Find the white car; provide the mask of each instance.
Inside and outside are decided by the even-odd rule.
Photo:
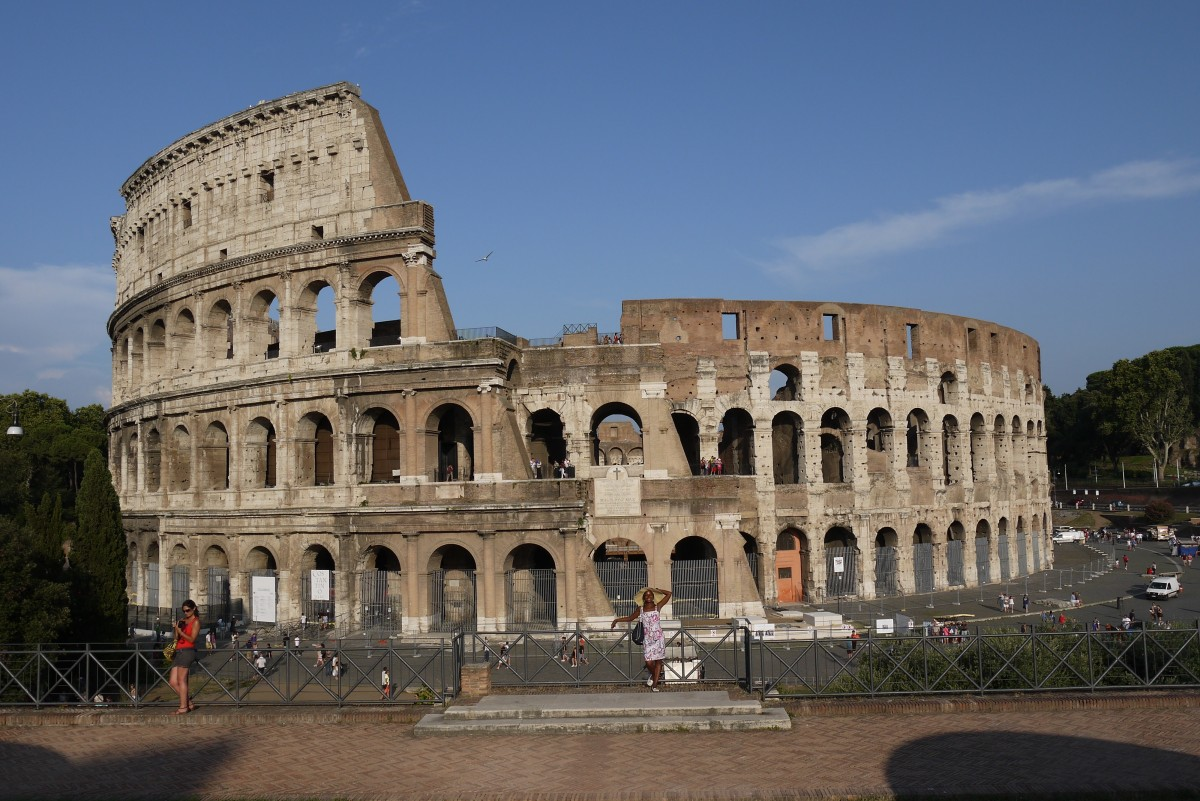
[[[1057,543],[1080,542],[1084,542],[1085,536],[1083,532],[1075,529],[1057,530],[1052,536],[1052,540]]]
[[[1148,599],[1167,599],[1179,594],[1181,591],[1181,586],[1177,578],[1172,576],[1159,576],[1152,580],[1146,589],[1145,594]]]

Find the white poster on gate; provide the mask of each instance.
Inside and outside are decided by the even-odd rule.
[[[326,570],[315,570],[311,570],[310,593],[310,600],[315,601],[330,601],[330,571]]]
[[[272,576],[252,576],[252,595],[251,599],[252,607],[252,620],[260,622],[276,622],[276,579]]]
[[[833,560],[834,573],[843,573],[845,569],[845,557],[839,556],[835,556]]]

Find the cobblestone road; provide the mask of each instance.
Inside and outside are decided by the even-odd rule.
[[[981,704],[977,711],[948,711],[938,702],[912,702],[888,713],[845,710],[796,718],[791,732],[471,736],[415,738],[410,724],[387,722],[383,716],[357,712],[337,718],[302,712],[252,717],[226,712],[168,720],[163,710],[144,710],[138,716],[94,713],[90,725],[0,725],[0,799],[175,799],[179,798],[380,799],[722,799],[834,798],[861,794],[1011,793],[1015,798],[1033,793],[1162,789],[1164,799],[1200,785],[1200,698],[1158,702],[1091,700]]]

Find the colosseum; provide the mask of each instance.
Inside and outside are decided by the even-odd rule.
[[[352,84],[340,83],[257,104],[185,136],[146,160],[121,187],[126,213],[112,219],[117,298],[107,327],[113,344],[113,406],[108,416],[111,467],[127,527],[131,603],[165,608],[193,596],[210,614],[269,623],[327,616],[342,626],[411,634],[460,628],[490,630],[605,624],[644,583],[674,589],[676,618],[721,618],[762,614],[765,606],[912,593],[1005,580],[1047,567],[1052,559],[1039,346],[1020,332],[986,321],[906,308],[822,302],[673,299],[623,301],[618,331],[572,322],[551,339],[528,339],[500,328],[458,329],[435,264],[435,218],[431,205],[411,198],[377,112]]]

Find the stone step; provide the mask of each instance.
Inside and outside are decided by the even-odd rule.
[[[695,715],[673,715],[642,717],[622,716],[613,717],[459,720],[445,720],[444,715],[436,714],[426,715],[414,728],[414,733],[419,736],[458,734],[510,733],[627,733],[673,731],[734,731],[787,730],[791,728],[791,720],[783,708],[772,708],[757,714],[703,716]]]
[[[688,731],[790,729],[791,723],[785,709],[764,709],[758,701],[750,699],[730,699],[727,693],[716,691],[685,691],[653,693],[646,692],[558,694],[552,695],[494,695],[483,698],[478,703],[454,706],[441,713],[427,715],[414,727],[417,735],[505,732],[601,732]]]

